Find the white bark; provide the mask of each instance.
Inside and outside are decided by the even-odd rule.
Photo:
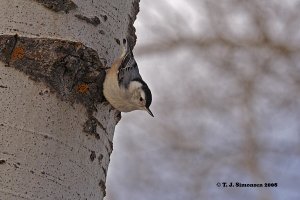
[[[108,64],[112,64],[113,59],[120,53],[120,47],[116,43],[114,38],[126,38],[128,33],[128,15],[131,14],[133,8],[132,5],[133,0],[72,0],[78,7],[78,8],[67,13],[60,12],[58,13],[45,8],[43,5],[33,0],[0,0],[0,21],[1,25],[0,30],[0,34],[18,34],[23,36],[36,37],[57,38],[74,41],[79,41],[89,47],[93,48],[98,52],[100,57],[108,60]],[[91,17],[98,16],[102,23],[96,27],[86,23],[74,16],[79,13],[84,16]],[[107,21],[102,20],[102,16],[107,15]],[[101,35],[100,31],[104,31],[105,33]],[[105,53],[107,50],[108,54]]]
[[[104,127],[96,127],[100,140],[83,132],[83,126],[87,119],[86,109],[83,105],[60,100],[55,93],[50,93],[46,84],[29,79],[28,76],[12,67],[5,67],[4,63],[0,62],[0,200],[39,199],[103,199],[105,178],[111,151],[114,128],[118,119],[118,112],[112,109],[110,105],[102,104],[97,106],[97,112],[93,114]],[[0,0],[0,36],[4,34],[44,38],[54,38],[81,42],[85,45],[92,48],[98,52],[100,58],[105,58],[109,65],[120,52],[120,47],[115,40],[128,37],[128,26],[129,22],[128,15],[136,14],[133,10],[133,1],[112,0],[76,0],[72,1],[79,7],[67,13],[61,12],[55,12],[32,0]],[[95,26],[77,18],[76,13],[91,18],[97,15],[102,23]],[[107,20],[101,19],[103,15],[107,15]]]

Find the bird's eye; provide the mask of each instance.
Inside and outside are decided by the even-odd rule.
[[[142,101],[143,101],[143,98],[141,96],[139,100]]]

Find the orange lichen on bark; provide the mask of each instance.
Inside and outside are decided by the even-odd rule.
[[[25,53],[24,49],[21,47],[16,47],[13,51],[11,57],[12,60],[15,60],[23,58]]]
[[[82,83],[84,84],[79,84],[77,87],[77,91],[80,93],[87,93],[89,89],[89,88],[88,84]]]

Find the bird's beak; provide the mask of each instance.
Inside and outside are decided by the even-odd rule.
[[[153,118],[154,116],[150,109],[145,107],[145,109]]]

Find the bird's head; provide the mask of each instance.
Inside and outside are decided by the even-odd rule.
[[[152,102],[152,95],[150,90],[146,83],[142,80],[140,79],[136,79],[132,81],[131,82],[129,85],[129,90],[131,91],[132,95],[130,100],[133,105],[139,110],[144,110],[148,112],[153,118],[154,116],[149,108]]]

